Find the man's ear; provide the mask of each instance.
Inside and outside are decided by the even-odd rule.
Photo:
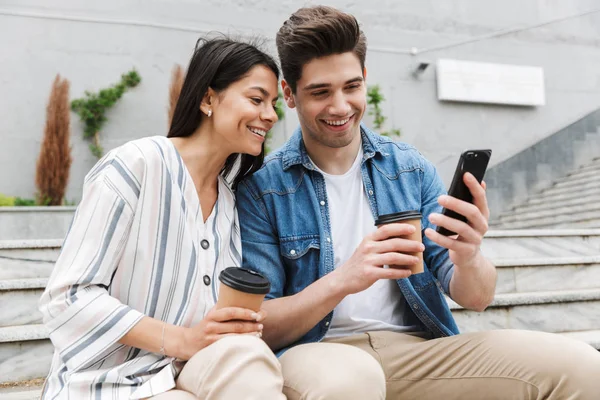
[[[200,105],[200,109],[204,114],[208,115],[210,110],[212,115],[213,109],[215,105],[215,101],[217,98],[216,93],[212,88],[208,88],[208,89],[202,100]]]
[[[367,76],[367,69],[365,66],[363,69],[363,77],[366,82]]]
[[[292,109],[296,107],[295,102],[294,96],[291,88],[285,80],[282,80],[281,85],[285,102],[289,108],[293,108]]]

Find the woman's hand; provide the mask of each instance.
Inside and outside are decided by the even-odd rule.
[[[258,313],[252,310],[242,308],[230,307],[219,309],[212,309],[200,323],[190,328],[183,328],[182,334],[177,347],[178,358],[187,360],[199,351],[212,344],[223,337],[235,334],[247,334],[262,337],[263,326],[261,323],[266,317],[266,313],[263,309]]]

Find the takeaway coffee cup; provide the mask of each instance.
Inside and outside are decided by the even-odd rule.
[[[254,271],[248,269],[235,267],[228,267],[219,274],[220,288],[218,300],[216,306],[217,309],[228,307],[239,307],[253,310],[258,312],[260,309],[265,296],[270,291],[270,283],[268,279],[262,275]]]
[[[407,223],[412,225],[416,228],[414,233],[410,235],[402,236],[402,238],[422,242],[421,229],[421,220],[422,216],[419,211],[404,211],[404,212],[382,215],[375,221],[375,225],[378,227],[391,223]],[[413,275],[424,272],[423,255],[422,251],[416,253],[406,253],[419,258],[419,262],[416,264],[409,267]],[[389,267],[404,268],[399,266],[391,266]]]

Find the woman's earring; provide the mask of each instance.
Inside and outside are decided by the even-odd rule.
[[[212,111],[213,110],[209,109],[207,115],[209,117],[211,117],[212,113]]]

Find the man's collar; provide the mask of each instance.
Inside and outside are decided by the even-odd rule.
[[[306,168],[310,170],[315,169],[308,155],[302,136],[302,132],[299,126],[294,132],[282,151],[282,157],[283,169],[286,170],[295,165],[301,164]],[[370,130],[361,123],[360,127],[362,140],[363,152],[363,161],[373,157],[377,153],[384,154],[380,146],[379,136]]]

